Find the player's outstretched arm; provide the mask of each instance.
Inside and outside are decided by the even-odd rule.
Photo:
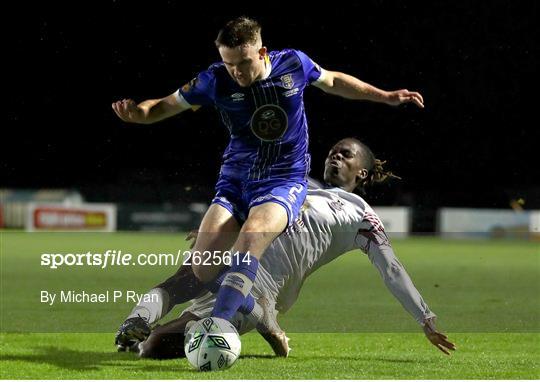
[[[112,103],[112,108],[118,117],[125,122],[143,124],[151,124],[173,116],[191,108],[190,106],[185,103],[180,103],[174,93],[166,97],[159,99],[152,99],[144,101],[138,104],[134,101],[130,99],[126,99]]]
[[[437,331],[434,321],[436,316],[429,308],[416,288],[402,264],[398,260],[394,253],[387,236],[383,229],[379,228],[375,230],[368,230],[360,232],[363,237],[364,243],[362,246],[363,250],[367,253],[370,260],[380,273],[388,289],[402,305],[416,320],[422,327],[425,334],[429,341],[445,354],[449,354],[449,350],[456,350],[455,345],[449,341],[446,335]]]
[[[395,106],[406,103],[413,103],[419,107],[424,109],[424,102],[421,94],[417,92],[412,92],[406,89],[402,89],[393,91],[386,91],[379,89],[374,86],[362,81],[355,77],[344,73],[331,71],[324,71],[321,80],[313,84],[327,93],[344,97],[345,98],[357,100],[366,100],[374,102],[385,103],[389,105]]]

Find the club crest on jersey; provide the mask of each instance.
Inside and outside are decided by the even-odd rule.
[[[286,113],[279,105],[268,104],[260,107],[253,113],[251,120],[251,130],[256,137],[264,141],[273,141],[281,138],[284,134],[288,127],[288,118]]]
[[[293,82],[292,74],[287,74],[282,76],[280,78],[282,85],[285,89],[292,89],[294,85],[294,80]]]
[[[338,211],[343,211],[344,204],[341,200],[337,199],[338,200],[334,200],[331,202],[329,202],[329,205],[333,210]]]

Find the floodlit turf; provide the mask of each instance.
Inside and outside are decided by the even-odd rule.
[[[418,238],[394,241],[397,254],[431,308],[439,315],[439,324],[457,344],[459,350],[450,357],[444,356],[427,341],[414,321],[388,292],[375,269],[361,252],[353,252],[322,268],[307,280],[297,304],[279,320],[291,336],[293,350],[289,359],[275,359],[264,341],[256,333],[243,337],[243,356],[231,370],[212,374],[192,372],[186,360],[157,361],[139,360],[132,354],[117,354],[112,344],[115,331],[133,304],[126,302],[95,304],[40,304],[40,291],[83,290],[94,292],[132,289],[141,294],[173,272],[176,266],[147,267],[129,266],[100,269],[88,266],[51,269],[40,266],[40,254],[45,253],[102,252],[108,249],[120,249],[125,252],[176,252],[187,248],[183,235],[127,233],[103,234],[38,234],[0,232],[1,246],[0,378],[147,379],[173,378],[178,379],[214,378],[226,379],[303,378],[382,378],[463,379],[540,378],[540,251],[538,243],[510,241],[451,241],[432,238]]]
[[[138,360],[134,354],[114,353],[111,347],[111,334],[64,334],[10,334],[2,336],[2,358],[0,370],[0,378],[69,379],[215,379],[332,379],[336,378],[349,379],[503,379],[518,378],[535,379],[540,378],[538,354],[539,334],[453,334],[452,338],[458,343],[459,349],[450,357],[445,356],[429,344],[421,334],[377,334],[373,333],[337,334],[292,334],[293,351],[288,359],[278,359],[271,357],[271,352],[262,339],[253,333],[243,337],[244,354],[231,369],[222,372],[204,373],[193,371],[185,359],[164,361]]]

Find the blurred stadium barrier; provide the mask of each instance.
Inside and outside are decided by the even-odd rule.
[[[411,231],[412,223],[412,215],[411,208],[407,207],[381,207],[373,207],[383,224],[388,235],[393,238],[403,238],[408,237]]]
[[[208,207],[205,203],[176,204],[148,204],[120,203],[118,206],[118,230],[134,230],[158,232],[159,231],[189,231],[197,229]]]
[[[118,203],[86,203],[80,192],[73,190],[23,190],[1,189],[0,194],[0,228],[25,229],[29,231],[48,230],[81,231],[113,231],[118,230],[169,231],[189,231],[197,228],[208,205],[203,203]]]
[[[66,203],[62,204],[58,203],[29,203],[26,208],[27,215],[25,221],[25,227],[27,231],[52,231],[56,230],[67,231],[74,231],[111,232],[116,231],[116,205],[112,204],[90,203]]]
[[[208,206],[204,203],[194,203],[179,201],[172,203],[137,203],[124,201],[115,204],[107,203],[86,203],[79,191],[66,189],[60,190],[24,190],[0,189],[0,227],[33,230],[72,230],[113,231],[117,229],[124,231],[143,231],[160,232],[189,231],[197,228]],[[447,238],[511,238],[540,240],[540,210],[524,210],[517,204],[510,209],[461,208],[442,208],[430,211],[429,216],[436,225],[435,233]],[[409,207],[375,207],[376,211],[390,236],[395,238],[424,233],[412,230],[419,218],[426,220],[426,216],[419,214],[416,209]]]
[[[443,237],[458,238],[488,237],[499,238],[505,237],[510,238],[538,238],[540,233],[540,211],[511,210],[505,209],[483,209],[461,208],[442,208],[438,210],[437,225],[437,230]]]
[[[29,190],[19,189],[15,190],[9,189],[0,189],[0,227],[11,228],[24,228],[26,224],[27,212],[28,205],[33,202],[40,203],[51,203],[74,204],[79,204],[83,202],[83,197],[77,190],[67,190],[59,189],[51,190],[47,189],[33,190]]]
[[[540,241],[540,210],[536,210],[534,211],[530,211],[529,217],[530,216],[529,226],[530,238],[536,241]]]

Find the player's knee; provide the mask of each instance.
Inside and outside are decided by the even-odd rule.
[[[198,280],[202,283],[205,284],[211,282],[215,277],[216,272],[212,272],[209,265],[199,264],[192,263],[192,267],[193,273]]]
[[[263,216],[252,216],[243,225],[240,233],[243,234],[262,232],[266,230],[268,223],[268,219],[267,219]]]
[[[240,248],[244,250],[249,250],[253,252],[256,252],[258,248],[264,248],[268,244],[276,237],[278,236],[280,232],[276,232],[268,231],[263,222],[257,221],[259,220],[255,220],[251,222],[246,222],[241,231],[235,244],[235,248]]]
[[[280,214],[273,214],[271,215],[263,213],[256,213],[250,216],[243,225],[240,232],[240,237],[244,236],[244,240],[257,241],[264,241],[271,240],[279,235],[286,227],[288,219],[287,215],[283,209],[278,206]]]

